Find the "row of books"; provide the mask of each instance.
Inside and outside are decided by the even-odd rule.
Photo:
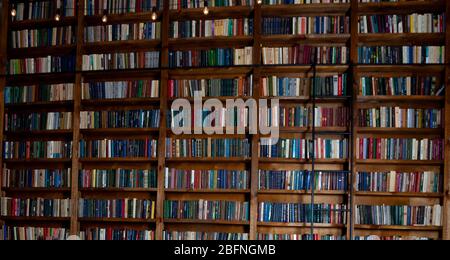
[[[84,100],[117,99],[146,98],[158,98],[160,95],[160,80],[134,80],[132,81],[102,82],[98,82],[86,83],[82,84],[81,93],[83,101]]]
[[[445,14],[435,14],[427,13],[423,14],[413,13],[415,14],[403,15],[382,15],[360,16],[359,19],[359,33],[441,33],[445,32]]]
[[[233,138],[215,139],[210,138],[204,139],[180,139],[166,138],[166,158],[222,158],[237,157],[250,158],[250,143],[248,139],[231,139]]]
[[[271,17],[263,18],[262,31],[264,35],[288,35],[321,34],[348,34],[350,31],[350,18],[347,16],[310,16],[308,17]]]
[[[65,84],[53,84],[49,85],[45,84],[17,87],[5,87],[4,92],[5,99],[5,104],[17,104],[26,103],[43,102],[47,102],[64,101],[73,100],[73,91],[74,83],[67,83]]]
[[[230,19],[208,20],[199,20],[179,21],[175,21],[170,24],[169,31],[169,38],[186,38],[209,37],[221,37],[244,36],[248,36],[253,35],[253,19],[245,18],[240,18],[236,19]]]
[[[290,78],[273,76],[269,77],[262,77],[261,94],[265,97],[269,96],[274,97],[293,97],[308,96],[314,93],[317,97],[330,96],[347,96],[347,74],[342,74],[326,77],[318,77],[314,79],[306,78]],[[312,84],[314,80],[315,85]]]
[[[201,0],[170,0],[169,5],[170,3],[170,9],[174,10],[175,9],[201,8],[205,7],[205,1]],[[254,0],[211,0],[209,1],[208,2],[208,6],[211,7],[221,7],[242,6],[253,6],[254,4]]]
[[[95,26],[85,27],[84,32],[84,41],[88,43],[99,42],[121,41],[144,40],[149,40],[160,39],[161,33],[161,23],[154,23],[148,22],[146,23],[122,24],[116,24],[101,26]]]
[[[71,188],[71,169],[4,169],[2,176],[2,187],[9,188],[57,188]]]
[[[47,241],[52,240],[66,240],[69,235],[69,230],[62,228],[38,227],[33,227],[29,226],[25,227],[3,225],[0,228],[0,240],[30,241],[45,240]]]
[[[258,236],[258,240],[263,240],[274,241],[280,240],[282,241],[287,240],[298,241],[296,240],[303,241],[337,241],[346,240],[345,236],[328,235],[310,234],[263,234],[259,233]]]
[[[253,64],[253,47],[246,47],[242,49],[220,48],[205,50],[172,51],[169,52],[169,68],[192,67],[198,67],[221,66],[228,66],[251,65]]]
[[[262,48],[263,64],[266,65],[301,65],[303,64],[308,65],[316,63],[317,64],[345,64],[348,62],[349,54],[349,50],[346,46],[340,47],[333,46],[331,47],[326,46],[316,47],[304,45],[298,46],[292,47],[279,47],[275,48],[267,47]]]
[[[147,170],[115,169],[106,170],[100,169],[95,169],[87,170],[85,169],[80,171],[79,176],[79,187],[84,188],[94,188],[98,189],[119,188],[144,188],[148,189],[157,187],[157,171],[154,169]]]
[[[164,219],[178,219],[201,220],[212,220],[235,221],[249,221],[250,207],[249,202],[231,201],[212,201],[202,200],[182,201],[166,200],[164,203]]]
[[[45,73],[71,72],[75,71],[75,62],[76,60],[74,55],[73,55],[59,57],[57,56],[39,57],[35,58],[19,59],[13,59],[9,60],[9,69],[8,71],[10,75],[24,74]]]
[[[440,96],[444,94],[444,87],[439,86],[437,82],[437,77],[427,76],[418,76],[414,77],[361,77],[360,82],[360,95],[365,96]]]
[[[18,198],[0,197],[1,207],[1,216],[8,217],[50,217],[67,218],[71,216],[70,213],[70,199],[62,199],[24,198]]]
[[[163,230],[163,240],[178,240],[201,241],[208,240],[219,241],[223,241],[244,240],[249,240],[249,233],[235,233],[213,232],[204,232],[182,231],[171,231]]]
[[[262,0],[262,3],[265,5],[280,5],[299,4],[320,4],[343,3],[348,3],[351,1],[349,0]]]
[[[94,199],[81,198],[79,201],[79,218],[114,218],[137,219],[154,219],[155,217],[156,202],[151,200],[129,199],[102,200],[98,199]]]
[[[5,113],[5,131],[9,131],[13,132],[18,131],[31,131],[54,130],[66,130],[72,128],[72,112],[49,112],[47,113]]]
[[[33,1],[19,2],[15,4],[16,14],[13,18],[13,21],[34,20],[48,19],[52,19],[55,14],[55,12],[58,8],[60,11],[60,15],[67,17],[70,16],[75,16],[76,11],[77,1],[73,0],[59,0],[57,1]]]
[[[260,112],[260,122],[263,121],[267,126],[284,127],[310,127],[313,123],[317,127],[345,127],[350,115],[348,107],[315,107],[314,112],[315,116],[314,120],[312,119],[313,111],[312,107],[301,107],[303,106],[289,107],[280,106],[265,109]]]
[[[380,108],[360,109],[359,112],[359,126],[364,127],[405,128],[441,128],[443,121],[443,114],[441,109],[427,109],[411,108],[389,107],[378,107]]]
[[[242,190],[249,189],[250,185],[250,176],[248,171],[242,170],[191,170],[173,169],[165,168],[165,178],[164,185],[166,189],[177,189],[200,190],[212,190],[225,189],[223,190],[231,189]]]
[[[382,236],[373,235],[369,236],[356,236],[355,235],[354,240],[361,241],[375,241],[373,240],[380,241],[410,241],[423,240],[427,240],[425,241],[432,240],[428,237],[408,236]]]
[[[148,52],[140,52],[118,53],[109,53],[97,54],[83,55],[83,71],[102,70],[108,70],[131,69],[158,68],[160,63],[160,51],[150,51]]]
[[[441,189],[443,181],[441,173],[428,171],[426,172],[401,172],[392,171],[388,172],[358,172],[356,176],[357,189],[358,191],[379,192],[392,192],[415,193],[438,193],[443,189]]]
[[[58,27],[38,29],[29,29],[17,31],[11,31],[10,40],[10,47],[15,48],[21,48],[44,47],[62,45],[67,45],[74,44],[76,41],[75,32],[71,26],[67,26],[65,27]]]
[[[259,172],[258,187],[260,191],[269,190],[303,191],[309,191],[314,189],[316,191],[347,191],[348,187],[349,173],[344,171],[319,171],[315,172],[307,171],[283,171],[261,170]]]
[[[72,152],[72,142],[58,141],[5,141],[4,144],[4,158],[7,159],[56,159],[71,158]]]
[[[157,10],[161,9],[163,2],[162,0],[84,0],[85,4],[84,15],[102,15],[105,9],[108,14],[120,14],[131,13],[148,12],[152,11],[153,6],[157,8]]]
[[[190,98],[195,97],[197,92],[202,97],[221,97],[225,96],[232,97],[236,97],[253,96],[253,75],[249,75],[251,76],[228,79],[210,79],[188,80],[169,80],[168,87],[168,96],[171,98]]]
[[[358,62],[362,64],[441,64],[445,63],[445,46],[370,46],[372,47],[363,46],[358,48]]]
[[[339,224],[346,224],[346,215],[347,205],[343,204],[313,204],[289,203],[259,202],[258,219],[259,222],[269,222],[292,223],[308,223]]]
[[[79,154],[80,158],[84,158],[88,159],[93,158],[131,158],[135,157],[144,158],[157,158],[157,146],[158,140],[151,139],[147,138],[148,139],[124,140],[80,140]]]
[[[81,236],[79,236],[81,240],[94,241],[144,241],[155,240],[155,231],[151,230],[138,230],[130,229],[108,228],[87,228],[79,232]]]
[[[442,205],[419,206],[399,205],[357,205],[356,207],[355,214],[356,224],[377,225],[411,226],[442,226]]]
[[[358,138],[356,145],[356,153],[357,159],[401,160],[442,160],[444,153],[444,141],[441,139],[429,139],[383,138]]]
[[[209,131],[216,127],[221,130],[225,128],[233,127],[239,127],[245,130],[245,127],[248,127],[250,114],[248,108],[242,108],[226,109],[228,108],[217,109],[213,111],[207,110],[195,110],[195,108],[191,110],[185,109],[181,111],[179,110],[171,110],[168,115],[168,125],[170,125],[173,131],[176,132],[175,130],[182,129],[189,126],[189,123],[192,126],[202,126]],[[182,120],[178,119],[182,118]]]
[[[116,111],[82,111],[80,114],[80,129],[118,128],[158,128],[160,123],[160,109],[156,110],[138,110]]]
[[[259,156],[265,158],[274,158],[297,159],[311,159],[313,147],[314,149],[314,155],[316,159],[344,159],[348,158],[348,139],[327,139],[319,138],[315,141],[315,145],[312,144],[311,140],[303,139],[288,139],[280,138],[275,145],[272,140],[260,143]]]

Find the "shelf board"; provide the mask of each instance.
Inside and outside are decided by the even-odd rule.
[[[162,221],[166,224],[206,224],[225,225],[230,225],[245,226],[249,225],[249,221],[237,221],[217,220],[201,220],[193,219],[195,220],[187,219],[165,219]]]
[[[312,75],[313,71],[313,66],[309,64],[290,65],[288,64],[284,65],[280,64],[274,65],[261,65],[261,73],[264,75],[288,74],[295,75],[301,75],[308,74]],[[349,69],[349,65],[344,65],[338,64],[336,65],[317,65],[316,70],[317,68],[317,73],[344,73]]]
[[[28,74],[8,75],[6,76],[7,85],[11,86],[24,85],[32,85],[38,82],[46,82],[46,84],[69,83],[75,83],[76,76],[75,72],[64,72],[60,73],[44,73]]]
[[[341,45],[344,46],[350,39],[350,34],[308,34],[304,35],[272,35],[262,36],[261,39],[263,46],[278,46],[295,45],[300,43],[305,44],[328,44],[332,43],[333,46]]]
[[[356,162],[358,164],[362,164],[383,165],[393,165],[391,164],[400,165],[427,165],[431,166],[442,165],[444,164],[444,161],[426,160],[387,160],[367,159],[357,159]]]
[[[112,193],[117,192],[126,192],[128,193],[133,192],[152,193],[157,192],[157,188],[80,188],[79,191],[83,193],[99,193],[110,192]]]
[[[429,226],[397,226],[377,225],[357,225],[359,224],[355,225],[355,229],[377,230],[397,230],[416,231],[441,231],[443,227]]]
[[[181,49],[198,48],[203,48],[234,47],[236,48],[248,46],[253,46],[253,36],[237,36],[233,37],[223,36],[217,36],[215,37],[207,37],[185,38],[173,38],[169,39],[169,45],[170,49],[181,50]]]
[[[159,79],[162,71],[158,68],[149,68],[147,69],[136,69],[114,70],[105,70],[89,71],[85,71],[81,72],[83,78],[83,82],[98,82],[98,81],[102,82],[107,81],[107,82],[114,81],[119,81],[136,80],[143,79],[141,80]]]
[[[442,12],[442,10],[445,10],[445,1],[439,0],[415,1],[404,1],[396,2],[388,3],[390,2],[374,3],[359,3],[357,11],[359,15],[378,14],[409,14],[417,12],[422,13],[427,13]]]
[[[406,197],[425,198],[440,198],[444,196],[442,193],[421,193],[401,192],[374,192],[356,191],[355,194],[357,196],[363,196],[384,197],[391,197],[389,196],[396,197]]]
[[[225,163],[244,163],[249,162],[252,160],[249,158],[237,158],[234,157],[230,158],[166,158],[166,162],[169,163],[179,163],[190,162],[199,163],[206,162]]]
[[[25,192],[26,193],[64,193],[71,192],[71,188],[14,188],[2,187],[1,190],[8,193],[8,192],[13,193]]]
[[[403,134],[424,135],[440,135],[444,133],[444,129],[440,128],[436,129],[420,128],[385,128],[361,127],[357,127],[356,130],[357,133],[370,134]]]
[[[108,163],[151,163],[156,162],[159,160],[156,158],[94,158],[88,159],[84,158],[80,158],[78,162],[85,164],[92,164],[101,163],[99,164]]]
[[[46,109],[52,109],[57,110],[63,108],[67,109],[69,108],[73,108],[74,103],[72,102],[74,101],[38,101],[40,102],[26,103],[5,104],[5,109],[13,111],[18,110],[25,110]]]
[[[203,8],[194,8],[174,10],[169,10],[170,21],[195,20],[202,19],[222,19],[244,17],[249,17],[253,11],[253,7],[249,6],[234,6],[230,7],[209,7],[209,13],[206,17],[203,12]]]
[[[46,137],[44,138],[57,137],[55,136],[62,137],[68,137],[73,135],[73,130],[69,129],[71,130],[51,130],[31,131],[8,131],[4,132],[4,135],[8,137],[13,137],[32,138],[41,138]]]
[[[290,223],[270,222],[258,222],[258,226],[277,227],[288,227],[305,228],[309,228],[311,227],[311,223]],[[317,228],[335,228],[340,229],[345,228],[345,225],[343,224],[328,224],[318,223],[314,223],[314,227]]]
[[[311,191],[299,190],[259,190],[258,193],[261,194],[270,194],[289,195],[311,195],[312,193]],[[344,195],[348,194],[347,192],[343,191],[315,191],[314,194],[319,196],[322,195]]]
[[[82,54],[108,53],[112,53],[120,51],[147,51],[154,50],[160,47],[161,43],[161,40],[131,40],[127,41],[110,41],[112,42],[105,41],[93,43],[87,43],[83,44],[82,49]]]
[[[136,23],[141,23],[152,21],[152,11],[146,12],[133,13],[113,14],[108,14],[108,19],[106,23],[103,23],[102,20],[103,15],[94,15],[84,16],[84,20],[85,26],[93,26],[117,24]],[[162,16],[162,12],[158,10],[158,21]]]
[[[325,15],[343,15],[347,13],[350,9],[350,4],[333,4],[328,3],[324,4],[297,4],[275,5],[262,5],[262,16],[265,17],[293,16],[310,14]]]
[[[242,66],[215,67],[201,68],[202,67],[195,68],[191,67],[187,68],[173,68],[169,70],[169,77],[172,79],[181,78],[185,79],[190,78],[199,78],[211,77],[213,74],[215,78],[219,78],[224,76],[229,77],[245,76],[251,73],[254,67],[250,65],[244,65]]]
[[[81,105],[83,108],[92,107],[119,106],[142,106],[152,104],[157,104],[160,102],[160,98],[126,98],[122,99],[112,99],[90,100],[83,100],[81,101]]]
[[[88,136],[92,135],[97,136],[99,135],[104,136],[109,136],[126,135],[130,136],[141,135],[155,134],[159,133],[159,128],[103,128],[99,129],[81,129],[80,132],[83,136]]]
[[[295,164],[311,164],[313,160],[309,159],[295,159],[275,158],[259,158],[260,163],[266,163],[264,164],[271,163],[276,163]],[[316,159],[315,162],[317,164],[344,164],[348,163],[348,159]]]
[[[388,42],[390,46],[416,45],[423,45],[436,46],[445,45],[445,33],[370,33],[368,34],[359,34],[358,39],[358,44],[361,46],[377,46],[384,45]]]
[[[51,164],[56,163],[70,163],[73,161],[70,159],[4,159],[3,162],[5,163],[24,164],[29,164],[38,163],[42,164],[47,163]]]
[[[408,103],[412,102],[416,103],[417,102],[431,102],[429,103],[441,102],[445,100],[445,97],[441,96],[358,96],[357,98],[357,102],[363,103],[372,102],[404,102]]]
[[[154,223],[157,221],[153,219],[142,219],[122,218],[83,218],[85,217],[77,219],[81,222],[97,222],[116,223]]]
[[[441,64],[360,64],[356,66],[356,71],[360,73],[371,73],[375,72],[380,73],[392,73],[396,72],[411,73],[426,73],[424,72],[433,73],[441,73],[445,70],[445,66]]]
[[[166,194],[167,193],[190,193],[209,194],[245,194],[250,193],[250,189],[197,189],[199,190],[191,189],[165,189]]]
[[[24,48],[12,48],[8,50],[8,59],[19,59],[37,57],[50,56],[48,55],[57,56],[63,56],[71,54],[75,52],[76,50],[76,45],[72,44],[71,45],[57,46],[40,47]]]
[[[321,134],[343,134],[348,133],[351,131],[346,127],[316,127],[316,133]],[[312,133],[312,127],[280,127],[280,132],[283,133]]]
[[[17,217],[5,216],[1,216],[0,219],[7,221],[27,222],[65,222],[70,221],[70,218],[54,217]]]
[[[22,30],[34,28],[53,27],[66,26],[73,25],[71,26],[76,26],[77,22],[77,17],[73,16],[74,17],[61,17],[60,21],[58,21],[58,22],[53,19],[28,20],[10,22],[9,26],[10,30]]]

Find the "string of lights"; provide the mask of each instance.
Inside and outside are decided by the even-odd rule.
[[[155,22],[158,18],[157,8],[158,7],[154,6],[152,8],[152,12],[151,19]],[[209,15],[209,2],[208,0],[204,0],[204,6],[203,11],[204,15]],[[61,9],[57,8],[55,12],[54,20],[56,21],[60,21],[61,17]],[[101,18],[101,19],[103,23],[107,23],[108,21],[108,11],[105,9]],[[11,13],[10,11],[12,17],[16,17],[17,13],[17,11],[14,4],[12,4],[11,11]],[[257,0],[257,4],[262,4],[262,0]],[[64,8],[67,10],[72,10],[75,8]],[[121,9],[124,10],[128,10],[126,9]],[[117,10],[119,9],[114,9]]]

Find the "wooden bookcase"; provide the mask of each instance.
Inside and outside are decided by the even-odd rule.
[[[201,9],[190,9],[179,11],[169,9],[169,1],[164,1],[163,9],[157,12],[162,31],[161,38],[157,40],[116,42],[84,43],[84,26],[102,24],[100,16],[89,17],[84,15],[84,1],[78,1],[78,10],[75,17],[63,18],[58,23],[52,20],[11,22],[8,8],[2,9],[0,28],[0,124],[0,143],[8,136],[3,130],[5,109],[3,93],[5,86],[38,82],[54,83],[71,82],[75,84],[73,102],[28,104],[11,107],[9,109],[39,110],[54,109],[73,112],[73,130],[36,134],[33,138],[40,139],[44,134],[55,138],[68,137],[73,141],[72,159],[67,160],[36,160],[28,161],[0,159],[0,175],[4,164],[13,167],[67,166],[72,169],[71,189],[51,190],[40,189],[2,190],[0,177],[0,192],[2,196],[24,196],[72,199],[72,214],[69,219],[39,218],[2,218],[1,222],[53,226],[69,227],[71,234],[78,234],[80,227],[97,226],[113,226],[155,229],[157,239],[162,239],[164,230],[212,231],[249,233],[249,239],[256,239],[259,233],[309,233],[311,224],[258,223],[258,204],[262,201],[311,203],[311,192],[258,191],[258,175],[260,169],[275,170],[283,169],[294,170],[311,169],[311,160],[283,160],[258,158],[260,135],[250,135],[252,156],[248,159],[219,160],[215,159],[165,159],[165,139],[172,134],[166,123],[167,111],[171,103],[167,90],[169,79],[195,79],[245,76],[252,73],[254,82],[254,98],[258,99],[262,77],[273,75],[279,76],[312,77],[312,65],[284,66],[264,66],[261,60],[261,48],[275,46],[291,46],[297,44],[329,44],[350,47],[349,65],[317,65],[317,76],[326,76],[342,73],[348,73],[350,95],[341,98],[317,100],[317,103],[343,104],[350,107],[352,118],[346,128],[318,129],[318,136],[348,136],[350,156],[344,160],[316,160],[316,170],[348,170],[350,178],[350,190],[346,192],[314,192],[315,203],[345,203],[352,209],[359,203],[378,204],[428,204],[439,203],[444,206],[444,224],[443,228],[354,225],[354,210],[348,210],[346,225],[314,224],[314,231],[320,234],[337,234],[352,239],[355,235],[380,234],[428,235],[440,239],[450,239],[450,91],[446,91],[445,97],[366,98],[358,96],[360,77],[365,75],[398,76],[425,74],[438,75],[450,88],[450,2],[445,0],[405,1],[394,3],[360,4],[358,0],[351,0],[350,4],[322,4],[269,6],[256,4],[250,7],[211,8],[207,19],[216,19],[234,17],[250,17],[254,19],[254,36],[183,39],[169,39],[170,21],[188,19],[205,19]],[[390,161],[356,160],[356,141],[359,136],[383,136],[396,137],[435,136],[445,138],[445,161]],[[437,106],[445,109],[445,128],[441,131],[412,129],[398,130],[363,129],[358,127],[358,109],[366,105],[407,103]],[[444,191],[438,194],[377,194],[356,192],[356,171],[361,170],[398,170],[431,169],[444,172]],[[396,14],[420,12],[435,12],[445,10],[447,30],[445,34],[402,34],[358,35],[358,16],[364,14]],[[163,204],[166,199],[196,199],[201,198],[246,201],[250,202],[250,220],[229,222],[218,221],[167,220],[163,218]],[[164,185],[165,167],[177,167],[185,169],[241,169],[250,172],[250,189],[234,191],[204,190],[200,191],[182,190],[165,190]],[[78,157],[79,140],[84,136],[110,137],[121,136],[143,136],[147,135],[158,136],[158,159],[138,159],[85,160]],[[386,45],[437,44],[446,46],[446,63],[442,65],[358,65],[358,46],[363,45]],[[351,19],[350,34],[309,36],[264,36],[261,27],[263,17],[278,16],[318,16],[332,14],[348,15]],[[80,130],[80,111],[96,106],[106,109],[122,109],[159,105],[161,113],[160,129]],[[112,168],[118,166],[141,168],[155,167],[158,173],[156,189],[112,189],[108,190],[82,189],[78,187],[79,169],[97,167]],[[96,219],[82,219],[78,217],[78,199],[85,196],[91,198],[110,198],[123,197],[150,198],[156,201],[156,218],[152,220]],[[169,68],[169,50],[198,49],[212,47],[237,47],[253,46],[253,65],[221,68]],[[131,99],[96,101],[81,100],[81,88],[84,81],[156,79],[161,81],[160,97],[141,101]],[[160,50],[160,68],[116,71],[82,71],[82,58],[83,54],[118,52],[136,50]],[[63,25],[71,25],[77,28],[76,44],[60,47],[15,50],[7,48],[10,29]],[[9,57],[28,57],[43,54],[62,54],[68,52],[76,52],[76,72],[70,73],[24,75],[7,76],[7,62]],[[130,23],[151,21],[151,13],[108,15],[108,23]],[[282,136],[311,135],[311,129],[295,129],[291,131],[282,132]],[[286,100],[292,103],[311,103],[311,96]],[[3,6],[8,7],[10,0],[2,0]]]

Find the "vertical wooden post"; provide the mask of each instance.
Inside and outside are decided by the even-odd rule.
[[[355,150],[356,152],[357,131],[356,133],[358,118],[358,112],[357,98],[359,91],[357,69],[356,65],[358,64],[358,44],[359,40],[358,29],[358,0],[351,0],[350,19],[351,26],[350,29],[351,36],[350,43],[350,67],[348,73],[350,74],[348,78],[348,91],[350,91],[352,101],[351,114],[352,117],[350,122],[351,133],[349,160],[349,169],[351,173],[349,181],[348,203],[347,226],[347,240],[353,240],[354,224],[354,201],[355,197],[354,192],[356,188],[355,181],[355,177],[357,170]]]
[[[164,210],[165,190],[164,186],[165,172],[165,145],[167,130],[167,109],[168,98],[167,91],[169,75],[168,67],[169,65],[169,51],[168,47],[169,41],[169,7],[169,1],[164,1],[163,12],[161,24],[162,29],[161,32],[161,51],[160,55],[161,57],[160,61],[161,73],[160,84],[161,88],[160,93],[160,109],[161,117],[158,144],[158,166],[157,199],[156,204],[157,208],[156,213],[156,240],[163,240],[164,220],[164,215],[163,208]]]
[[[444,186],[443,190],[444,194],[443,209],[443,240],[450,240],[450,211],[449,213],[450,205],[450,89],[449,91],[450,83],[450,64],[449,66],[450,58],[450,2],[446,0],[446,22],[445,45],[445,88],[445,142],[444,179]]]
[[[80,124],[81,89],[82,85],[82,76],[81,72],[82,68],[83,43],[84,27],[84,1],[77,1],[78,4],[76,13],[77,17],[76,54],[76,76],[73,94],[74,101],[73,112],[73,122],[72,129],[73,127],[72,160],[71,202],[71,223],[70,227],[71,231],[71,235],[79,235],[78,210],[79,193],[78,178],[80,168],[79,159]]]

